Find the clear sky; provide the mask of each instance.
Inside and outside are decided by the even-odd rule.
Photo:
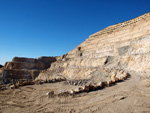
[[[111,25],[131,19],[150,11],[150,0],[0,0],[0,64],[4,64],[7,61],[11,61],[13,57],[17,56],[20,57],[26,57],[37,58],[41,56],[59,56],[66,53],[74,48],[81,43],[92,34]]]

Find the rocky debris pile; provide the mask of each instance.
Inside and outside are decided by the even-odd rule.
[[[109,81],[102,82],[96,83],[98,84],[93,84],[85,85],[81,87],[81,86],[75,89],[67,90],[61,90],[58,94],[58,96],[61,96],[72,95],[85,92],[89,92],[101,89],[107,87],[111,86],[120,81],[122,81],[128,78],[130,76],[127,72],[127,74],[125,74],[121,77],[120,77],[117,75],[114,76],[113,74],[112,77],[113,75],[113,79]]]
[[[127,73],[121,70],[116,70],[118,71],[114,71],[111,76],[111,79],[109,81],[105,81],[101,82],[101,81],[96,84],[94,83],[87,84],[82,86],[79,86],[78,88],[67,90],[63,89],[61,90],[57,93],[56,93],[53,91],[51,91],[45,94],[50,98],[56,96],[66,96],[73,95],[85,92],[89,92],[102,89],[106,87],[112,86],[113,85],[118,82],[126,80],[129,76],[130,77],[129,73]],[[79,82],[79,80],[76,80],[72,81],[67,81],[64,83]],[[85,81],[87,80],[82,80]],[[74,83],[73,85],[75,85]]]
[[[25,80],[21,79],[17,80],[19,79],[12,79],[10,83],[5,85],[0,85],[0,90],[13,89],[20,88],[18,87],[29,85],[35,85],[33,84],[40,85],[46,83],[54,83],[59,82],[66,81],[66,78],[62,77],[56,77],[58,78],[54,78],[50,80],[44,80],[46,81],[40,80],[29,80],[23,79]]]
[[[36,83],[34,81],[30,80],[11,80],[11,82],[7,84],[1,85],[0,86],[0,90],[13,89],[20,88],[18,87],[29,85],[33,85]]]
[[[97,70],[91,74],[93,74],[93,76],[91,78],[87,79],[83,79],[73,80],[75,79],[71,80],[67,80],[67,81],[63,83],[70,85],[78,86],[91,85],[95,85],[99,83],[101,80],[101,82],[110,81],[114,82],[114,83],[119,81],[124,80],[128,77],[129,77],[129,74],[126,72],[122,70],[116,69],[115,71],[114,69],[110,70],[103,69],[101,70]]]
[[[6,62],[5,66],[4,66],[2,71],[0,73],[1,77],[0,75],[0,84],[3,85],[1,84],[6,84],[10,83],[10,81],[14,79],[17,80],[17,79],[19,80],[23,79],[30,80],[34,80],[39,74],[39,73],[48,68],[52,65],[50,64],[54,62],[57,60],[57,57],[41,57],[36,59],[30,58],[26,58],[16,57],[10,62]]]
[[[36,80],[34,81],[38,84],[49,83],[53,83],[65,81],[68,80],[64,77],[62,76],[57,76],[56,78],[52,78],[47,80]]]
[[[130,76],[130,74],[125,72],[126,71],[120,70],[116,70],[112,72],[110,76],[112,82],[116,82],[119,81],[124,80]]]
[[[51,79],[47,80],[43,81],[44,80],[20,80],[16,79],[16,80],[14,79],[10,81],[12,82],[6,85],[0,85],[0,90],[10,89],[14,89],[18,88],[22,86],[31,85],[35,85],[33,84],[40,85],[46,83],[53,83],[65,81],[64,84],[79,86],[81,86],[81,87],[67,91],[65,90],[61,90],[58,94],[58,96],[66,95],[70,94],[68,95],[77,94],[83,92],[88,92],[104,88],[105,87],[111,86],[112,85],[116,83],[117,82],[122,81],[128,78],[130,75],[122,70],[116,70],[111,73],[110,78],[108,81],[100,81],[96,83],[95,80],[93,83],[93,81],[89,79],[77,80],[69,80],[68,82],[66,78],[62,76],[58,76],[54,78],[54,77],[50,80]]]
[[[81,79],[77,80],[69,80],[63,83],[65,84],[77,86],[82,86],[86,84],[91,80],[89,79]]]

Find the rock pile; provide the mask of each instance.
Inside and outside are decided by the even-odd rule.
[[[0,90],[10,89],[14,89],[18,88],[22,86],[31,85],[35,85],[33,84],[40,85],[46,83],[54,83],[59,82],[66,81],[66,78],[62,77],[58,77],[54,78],[50,80],[44,80],[46,81],[42,80],[36,80],[38,81],[34,80],[30,80],[29,78],[29,80],[23,79],[25,80],[21,79],[15,79],[17,80],[12,79],[10,83],[6,85],[0,85]]]
[[[36,85],[37,84],[50,83],[54,83],[59,82],[66,81],[66,78],[61,76],[59,76],[46,80],[35,80]]]
[[[81,86],[78,87],[78,88],[67,90],[63,90],[63,89],[58,92],[58,94],[54,93],[54,91],[51,91],[46,94],[46,96],[47,94],[49,98],[52,97],[57,96],[61,97],[59,96],[66,96],[73,95],[85,92],[89,92],[105,88],[106,87],[112,86],[113,85],[117,82],[125,80],[129,77],[131,76],[127,73],[121,70],[120,70],[113,72],[111,75],[111,79],[109,81],[105,81],[101,82],[101,81],[96,84],[93,83]],[[72,81],[67,81],[67,83],[73,82],[77,82],[80,80],[76,80]]]
[[[78,80],[69,80],[65,82],[65,84],[77,86],[82,86],[86,84],[91,80],[89,79],[80,79]]]

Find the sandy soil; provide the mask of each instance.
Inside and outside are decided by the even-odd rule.
[[[40,85],[36,85],[21,87],[18,89],[14,89],[2,91],[0,93],[0,113],[150,113],[150,79],[148,78],[143,78],[134,74],[132,74],[131,78],[123,82],[117,83],[116,85],[109,87],[105,88],[102,90],[95,91],[87,93],[78,94],[74,96],[60,97],[56,96],[52,98],[50,98],[45,94],[48,92],[53,90],[57,92],[61,89],[71,89],[75,87],[73,86],[65,85],[61,83],[57,83]]]

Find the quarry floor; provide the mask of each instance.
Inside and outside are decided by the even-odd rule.
[[[53,90],[57,92],[61,89],[70,89],[75,87],[76,86],[65,85],[62,83],[55,83],[39,85],[33,85],[21,87],[17,89],[11,89],[3,91],[0,92],[0,113],[150,113],[150,79],[148,78],[144,78],[144,79],[139,76],[135,74],[132,74],[131,77],[126,80],[122,82],[120,82],[113,86],[105,88],[102,90],[95,91],[87,93],[84,93],[78,94],[74,96],[67,96],[57,97],[59,96],[51,97],[50,98],[45,94],[48,92]]]

